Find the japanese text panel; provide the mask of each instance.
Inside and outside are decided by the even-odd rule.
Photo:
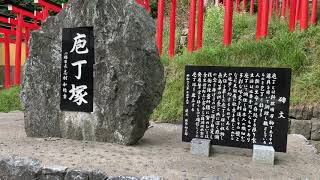
[[[283,68],[254,68],[199,66],[186,66],[185,73],[185,84],[183,126],[183,141],[189,142],[194,138],[211,139],[211,144],[245,148],[252,148],[253,144],[268,145],[273,146],[277,152],[286,152],[287,140],[290,91],[291,77],[291,69]]]
[[[61,102],[60,106],[61,110],[70,111],[89,112],[93,112],[93,75],[94,53],[94,42],[93,27],[78,27],[76,28],[64,28],[62,34],[62,55],[61,78]]]

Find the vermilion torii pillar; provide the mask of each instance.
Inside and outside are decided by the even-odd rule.
[[[170,40],[169,45],[169,55],[171,58],[174,57],[175,51],[175,38],[176,22],[176,0],[171,0],[170,13],[170,37],[169,42]]]
[[[190,0],[190,4],[189,19],[189,23],[188,40],[188,50],[189,52],[193,52],[194,51],[194,47],[195,31],[195,27],[196,11],[196,2],[198,1],[194,0]]]
[[[204,14],[204,0],[198,0],[198,20],[197,24],[198,22],[197,37],[197,49],[201,49],[202,47],[203,31]]]
[[[4,38],[0,39],[0,42],[4,42],[5,44],[5,88],[9,88],[11,86],[10,79],[10,48],[9,43],[16,43],[12,40],[11,40],[9,36],[11,35],[15,35],[16,33],[14,27],[18,24],[16,20],[14,19],[3,16],[0,16],[0,22],[7,24],[10,26],[11,26],[11,30],[6,29],[4,28],[0,28],[0,32],[4,33]],[[29,38],[29,29],[36,29],[40,26],[29,23],[23,22],[23,26],[26,28],[26,32],[21,36],[24,36],[26,41],[26,53],[28,53],[27,48],[28,44],[27,42]]]
[[[34,0],[34,4],[35,3],[42,7],[42,19],[40,20],[44,21],[49,15],[49,10],[51,10],[57,13],[61,11],[62,7],[61,6],[56,4],[49,1],[43,0]]]
[[[14,85],[18,85],[20,84],[21,70],[21,52],[22,36],[22,32],[24,21],[23,19],[25,15],[26,16],[31,18],[35,20],[33,21],[37,21],[37,17],[38,18],[34,13],[21,8],[13,5],[8,5],[8,10],[16,14],[17,16],[16,37],[16,41],[15,58],[14,81]]]
[[[226,46],[231,44],[232,42],[232,28],[233,10],[233,0],[226,0],[225,8],[224,23],[224,31],[223,44]]]
[[[0,27],[0,33],[4,34],[4,37],[2,38],[0,38],[0,42],[3,42],[5,45],[5,88],[9,89],[11,85],[10,80],[10,43],[14,43],[14,41],[10,39],[10,35],[14,35],[15,33],[15,31],[13,30]]]
[[[289,27],[289,29],[291,32],[295,31],[296,25],[296,16],[297,4],[297,0],[292,0],[291,2],[290,11]],[[298,0],[299,1],[301,0]]]

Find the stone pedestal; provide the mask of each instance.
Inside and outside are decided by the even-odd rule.
[[[190,150],[191,154],[203,156],[207,156],[207,158],[210,154],[211,141],[207,139],[201,139],[193,138],[191,142],[191,146]]]
[[[275,150],[274,149],[272,146],[256,145],[254,145],[253,148],[253,155],[252,159],[254,163],[261,164],[265,164],[274,165]]]

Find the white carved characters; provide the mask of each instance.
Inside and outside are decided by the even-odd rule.
[[[86,85],[82,85],[76,86],[75,84],[71,84],[72,88],[69,92],[71,95],[69,98],[69,100],[74,102],[79,106],[80,106],[84,103],[86,104],[88,103],[86,99],[85,101],[85,96],[88,95],[87,91],[87,87]],[[86,46],[87,42],[86,38],[86,34],[83,34],[77,33],[76,37],[73,38],[74,40],[73,48],[71,49],[70,53],[72,53],[74,52],[80,55],[87,54],[89,51],[87,47]],[[77,66],[78,72],[79,73],[75,76],[77,80],[80,80],[82,76],[82,65],[83,65],[87,64],[87,60],[81,60],[71,63],[72,66]]]

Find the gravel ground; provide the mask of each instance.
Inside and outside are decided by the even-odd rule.
[[[215,177],[222,177],[228,179],[320,179],[320,156],[316,155],[315,148],[308,143],[303,136],[297,135],[289,135],[288,140],[288,153],[276,153],[276,162],[275,166],[257,165],[251,162],[252,150],[217,146],[213,146],[213,152],[209,158],[205,157],[194,156],[189,153],[190,144],[181,142],[181,126],[169,124],[154,124],[147,132],[139,144],[134,146],[124,146],[108,143],[79,141],[55,138],[47,139],[26,137],[24,130],[23,114],[20,112],[7,113],[0,113],[0,155],[12,155],[27,156],[39,159],[46,165],[60,165],[87,170],[96,169],[100,169],[110,176],[123,175],[139,176],[152,175],[156,175],[164,177],[171,180],[190,179],[212,179]]]

